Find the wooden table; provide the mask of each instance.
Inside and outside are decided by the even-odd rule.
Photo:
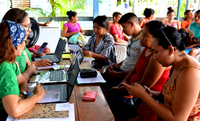
[[[108,104],[101,89],[99,84],[88,84],[86,85],[75,85],[71,96],[69,102],[70,103],[74,103],[75,111],[75,121],[114,121],[114,117]],[[93,91],[97,92],[97,96],[95,101],[83,101],[82,99],[83,93],[86,91]],[[90,68],[89,62],[82,62],[80,67],[83,68]],[[64,59],[61,63],[66,64],[64,63],[69,63],[64,61]]]

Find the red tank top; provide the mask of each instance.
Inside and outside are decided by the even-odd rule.
[[[147,50],[147,48],[145,48],[143,52],[141,54],[140,58],[139,58],[137,63],[135,67],[136,69],[136,73],[131,77],[133,78],[131,78],[129,83],[131,84],[137,82],[139,82],[141,80],[146,69],[149,61],[151,57],[154,53],[153,51],[150,55],[149,55],[145,57],[145,54]],[[163,86],[169,77],[170,71],[170,69],[166,69],[168,70],[165,70],[159,79],[153,87],[151,87],[151,90],[158,91],[160,92],[161,91]]]

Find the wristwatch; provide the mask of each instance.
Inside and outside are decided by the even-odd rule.
[[[22,94],[25,98],[27,95],[27,93],[25,91],[21,91],[20,94]]]

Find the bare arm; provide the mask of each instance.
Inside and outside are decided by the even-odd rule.
[[[22,91],[26,91],[27,93],[27,83],[28,79],[27,81],[21,73],[17,76],[17,78],[20,90],[20,93]]]
[[[103,55],[95,53],[90,51],[86,51],[83,49],[82,48],[84,56],[88,57],[92,57],[96,59],[97,60],[104,62],[107,61],[107,58]]]
[[[37,67],[50,66],[52,62],[48,59],[43,59],[41,60],[37,60],[39,61],[30,62],[33,64]]]
[[[83,27],[79,26],[80,30],[80,33],[83,35],[85,35],[85,33],[82,28]]]
[[[130,40],[129,39],[127,35],[123,33],[124,39],[126,41]]]
[[[177,27],[178,31],[181,27],[180,21],[177,20],[178,29]]]
[[[140,27],[144,26],[142,25],[145,24],[144,22],[144,18],[140,20],[139,23]]]
[[[24,99],[20,99],[18,95],[8,95],[2,98],[3,105],[5,110],[6,110],[7,114],[8,114],[14,118],[16,118],[30,110],[35,104],[37,102],[43,98],[45,96],[46,92],[40,84],[38,85],[37,85],[35,94],[29,98]]]
[[[120,43],[128,44],[128,42],[121,39],[117,37],[119,36],[117,34],[113,34],[115,35],[112,35],[115,41],[115,42]]]
[[[67,27],[64,25],[63,24],[63,28],[62,35],[64,37],[69,37],[77,33],[79,32],[75,32],[67,33],[68,29],[68,27]]]

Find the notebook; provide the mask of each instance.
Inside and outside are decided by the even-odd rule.
[[[34,57],[33,60],[36,61],[43,59],[50,59],[48,60],[52,61],[52,63],[55,63],[60,62],[62,55],[63,52],[66,44],[66,41],[64,39],[60,38],[57,45],[54,55],[47,55],[39,57]]]
[[[70,98],[71,94],[73,90],[73,88],[75,84],[78,74],[80,70],[78,62],[78,59],[75,63],[74,67],[71,73],[71,75],[67,84],[68,85],[64,84],[60,84],[48,85],[42,85],[42,86],[47,92],[44,98],[38,102],[36,103],[42,103],[59,102],[68,102]]]

